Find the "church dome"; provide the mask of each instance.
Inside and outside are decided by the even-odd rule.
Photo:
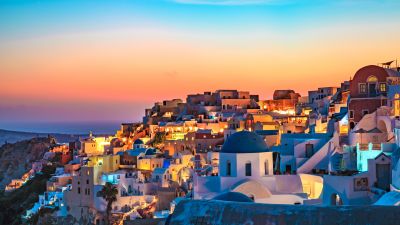
[[[137,139],[134,141],[134,145],[141,145],[145,143],[141,140],[141,139]]]
[[[223,146],[221,150],[222,153],[252,153],[267,152],[268,148],[265,142],[262,137],[253,132],[245,131],[241,131],[235,133],[228,137]]]

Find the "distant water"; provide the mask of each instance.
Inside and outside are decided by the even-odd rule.
[[[91,131],[95,134],[114,134],[120,127],[121,122],[100,121],[98,122],[0,122],[0,129],[3,129],[15,131],[20,131],[40,133],[52,133],[75,134],[87,134]]]

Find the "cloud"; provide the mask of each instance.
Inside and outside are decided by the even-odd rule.
[[[271,4],[275,3],[282,2],[282,0],[171,0],[177,3],[185,4],[189,4],[208,5],[243,5],[262,4]]]

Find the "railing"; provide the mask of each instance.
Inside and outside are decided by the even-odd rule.
[[[359,144],[359,150],[369,150],[369,144]]]
[[[372,150],[381,150],[381,144],[379,143],[373,143],[372,146]]]
[[[378,150],[378,151],[382,150],[382,144],[380,143],[359,143],[358,146],[358,150],[363,151],[374,150]]]

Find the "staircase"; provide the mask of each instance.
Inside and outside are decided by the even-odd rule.
[[[332,151],[330,151],[333,146],[332,139],[334,138],[332,138],[311,157],[301,166],[297,169],[297,173],[311,173],[314,168],[322,161],[325,160],[329,160],[329,154],[335,150],[333,148]]]

